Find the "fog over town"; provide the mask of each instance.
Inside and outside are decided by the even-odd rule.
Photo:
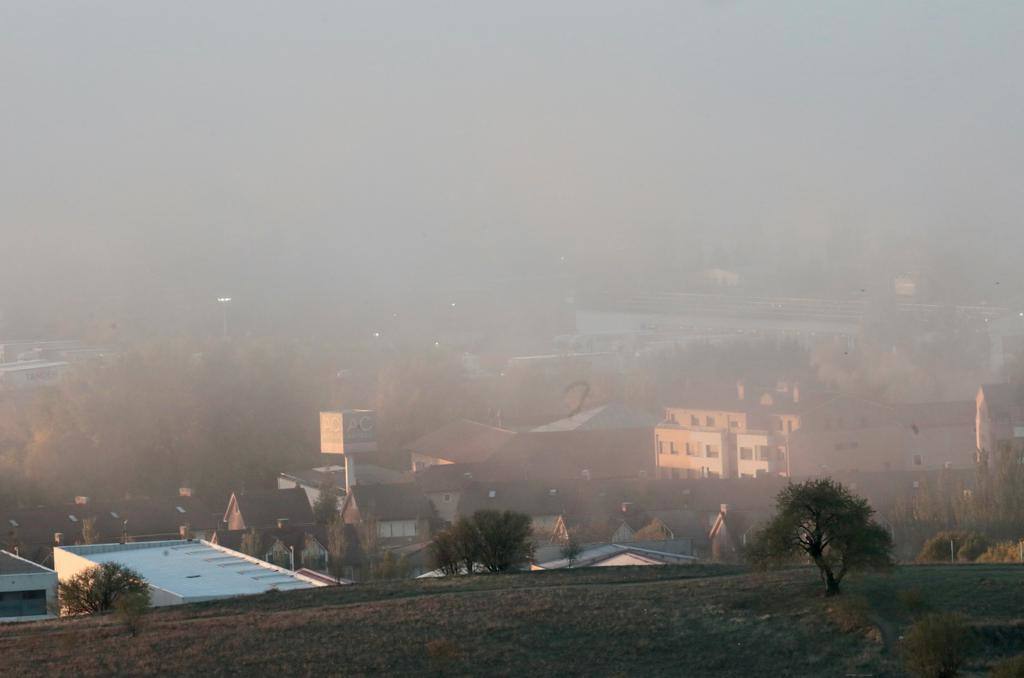
[[[1011,1],[807,3],[778,0],[487,2],[224,2],[196,3],[0,1],[0,550],[0,652],[19,673],[273,673],[484,675],[1024,675],[1024,642],[1015,638],[1024,533],[1024,190],[1023,5]],[[229,646],[211,614],[265,617],[267,625]],[[74,633],[92,649],[76,653],[60,636]]]

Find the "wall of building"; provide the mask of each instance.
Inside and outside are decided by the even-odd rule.
[[[667,426],[659,426],[656,430],[656,451],[658,460],[659,474],[663,477],[731,477],[736,471],[731,461],[732,453],[729,435],[719,430],[701,430]],[[709,446],[715,456],[709,456]]]
[[[5,575],[0,575],[0,594],[8,594],[41,590],[45,592],[45,613],[37,615],[30,615],[4,616],[3,607],[0,605],[0,622],[15,621],[31,621],[51,618],[55,617],[58,608],[57,585],[58,580],[56,572],[46,572],[41,571],[30,573],[21,573]]]

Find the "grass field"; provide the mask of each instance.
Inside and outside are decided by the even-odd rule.
[[[967,613],[981,641],[966,674],[986,675],[989,662],[1024,651],[1024,568],[1010,565],[902,566],[889,575],[871,575],[849,580],[841,597],[824,599],[815,573],[807,568],[762,575],[744,574],[737,568],[705,566],[614,568],[374,584],[286,593],[158,610],[149,613],[139,637],[131,638],[115,616],[0,626],[0,675],[133,675],[155,673],[182,675],[363,675],[368,674],[495,675],[876,676],[900,675],[899,637],[915,615],[935,609]]]

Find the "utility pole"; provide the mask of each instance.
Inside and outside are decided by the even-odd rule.
[[[228,336],[228,304],[232,301],[232,297],[218,297],[217,300],[222,308],[222,335],[225,340]]]

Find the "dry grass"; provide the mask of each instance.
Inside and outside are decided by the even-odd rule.
[[[900,675],[896,654],[859,631],[844,633],[826,619],[832,602],[820,596],[818,579],[806,569],[763,575],[735,575],[736,569],[656,567],[490,576],[429,582],[402,582],[270,595],[153,611],[137,638],[130,638],[117,620],[110,617],[0,627],[0,656],[9,675],[137,675],[151,673],[183,675],[310,675],[314,674],[541,675],[561,674],[731,676]],[[1015,618],[1024,603],[1017,572],[961,566],[899,568],[892,577],[869,577],[849,582],[850,595],[868,602],[856,604],[859,618],[888,614],[893,624],[910,624],[909,616],[893,592],[914,586],[937,606],[954,610],[977,603],[988,624]],[[1003,656],[1022,651],[1011,643],[997,652]],[[979,578],[990,582],[979,596]]]

